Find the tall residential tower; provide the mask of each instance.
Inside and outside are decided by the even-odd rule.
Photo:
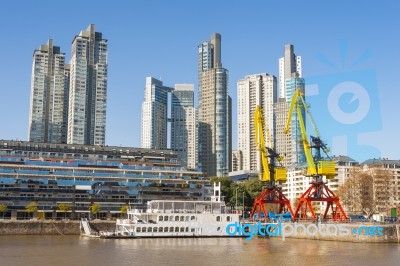
[[[196,111],[194,107],[194,84],[176,84],[175,88],[172,92],[171,119],[171,149],[177,154],[178,160],[182,166],[192,169],[196,168],[196,128]]]
[[[168,92],[172,89],[164,86],[163,87],[163,82],[152,77],[146,77],[146,83],[144,95],[144,101],[142,104],[141,146],[141,148],[158,149],[167,149],[167,130],[168,108]]]
[[[106,123],[107,82],[107,72],[108,68],[107,55],[108,45],[107,40],[103,39],[101,32],[95,32],[95,24],[91,24],[86,30],[81,31],[79,35],[75,36],[72,45],[71,59],[70,63],[71,67],[69,105],[68,128],[68,144],[102,145],[105,145]]]
[[[228,94],[228,70],[222,67],[221,58],[221,35],[216,33],[211,36],[211,41],[206,41],[198,46],[198,79],[199,101],[199,122],[198,126],[199,142],[198,146],[199,162],[199,168],[209,176],[227,176],[230,168],[231,148],[231,121],[230,98]]]
[[[31,82],[30,110],[29,121],[29,141],[51,143],[67,143],[68,102],[69,80],[69,65],[65,64],[65,54],[61,52],[59,46],[53,46],[53,42],[50,38],[47,45],[41,45],[40,49],[34,51],[33,60]]]
[[[286,80],[291,78],[292,77],[292,73],[296,73],[297,71],[298,77],[302,77],[302,75],[301,56],[296,56],[294,53],[294,46],[290,44],[286,44],[284,48],[284,55],[283,57],[279,59],[279,88],[280,98],[285,98],[287,97],[286,92]]]
[[[294,54],[294,45],[289,44],[285,46],[284,53],[284,57],[279,59],[279,82],[280,100],[275,104],[276,130],[276,142],[275,144],[277,152],[284,156],[283,164],[290,169],[296,168],[305,163],[304,149],[302,143],[301,134],[296,112],[293,113],[289,134],[285,135],[283,132],[285,127],[290,104],[293,95],[296,89],[300,89],[304,94],[305,90],[305,81],[301,77],[301,73],[302,69],[301,64],[301,57]],[[305,115],[303,110],[302,116]]]
[[[256,170],[261,171],[261,163],[260,156],[255,143],[255,131],[254,114],[257,106],[262,107],[265,125],[264,126],[265,131],[264,134],[265,142],[270,148],[274,148],[269,143],[269,138],[273,141],[275,130],[274,105],[277,101],[278,97],[277,81],[275,76],[267,74],[256,74],[247,76],[243,79],[239,80],[237,84],[237,91],[238,95],[237,99],[238,105],[238,148],[242,153],[242,158],[243,170]]]

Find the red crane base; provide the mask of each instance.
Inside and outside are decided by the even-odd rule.
[[[321,218],[324,220],[331,219],[336,221],[341,220],[347,220],[346,214],[340,203],[339,198],[322,182],[313,182],[306,192],[300,197],[298,205],[294,214],[294,220],[316,220],[316,214],[312,205],[313,202],[326,202],[326,208]],[[307,212],[311,213],[311,217],[307,216]],[[331,215],[330,219],[328,216],[329,210]]]
[[[268,219],[268,215],[266,207],[267,204],[279,204],[279,214],[284,212],[289,211],[294,218],[293,211],[291,207],[290,202],[282,192],[281,189],[275,186],[271,187],[266,187],[264,190],[257,198],[254,202],[253,208],[250,217],[251,220],[264,220]],[[253,218],[255,213],[257,214],[257,218]]]

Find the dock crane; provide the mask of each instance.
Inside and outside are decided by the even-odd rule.
[[[331,216],[332,220],[346,220],[347,218],[346,214],[340,203],[339,198],[331,191],[323,180],[323,175],[328,179],[332,179],[335,175],[335,164],[328,155],[329,149],[321,139],[318,131],[313,121],[311,114],[307,105],[305,102],[303,92],[299,89],[297,89],[292,97],[285,128],[283,133],[288,134],[294,109],[296,109],[297,117],[299,124],[301,135],[301,140],[303,144],[307,165],[307,171],[306,176],[311,176],[313,179],[310,186],[302,195],[299,199],[299,202],[294,214],[294,220],[307,219],[316,220],[316,214],[312,206],[313,202],[326,202],[326,208],[322,216],[323,221],[327,219],[329,210],[331,211]],[[315,136],[310,136],[311,144],[308,140],[302,110],[305,110],[315,133]],[[321,149],[325,154],[327,159],[323,158],[321,155]],[[312,217],[307,216],[308,211],[310,212]],[[314,148],[314,154],[311,152]]]
[[[280,162],[283,158],[277,154],[273,146],[273,142],[268,130],[264,130],[264,119],[261,106],[257,106],[254,114],[255,132],[255,140],[258,152],[260,152],[262,165],[262,170],[259,175],[261,181],[266,182],[266,186],[261,194],[255,199],[251,214],[250,219],[268,219],[267,207],[266,209],[267,204],[279,204],[279,214],[288,210],[293,218],[293,211],[291,207],[290,202],[282,192],[280,187],[276,186],[276,181],[285,182],[286,180],[286,169],[281,166],[276,166],[276,161]],[[265,143],[264,134],[266,134],[269,142],[269,147],[266,147]]]

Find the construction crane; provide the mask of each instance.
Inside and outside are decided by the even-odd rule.
[[[313,205],[314,202],[326,202],[326,208],[321,218],[324,220],[328,219],[329,210],[333,220],[346,220],[347,218],[346,214],[340,203],[339,198],[331,191],[323,180],[323,175],[328,179],[332,179],[335,175],[335,164],[328,155],[329,149],[325,143],[321,139],[308,107],[304,100],[304,96],[301,90],[297,89],[293,94],[284,132],[286,134],[288,134],[290,125],[292,120],[292,115],[295,109],[297,116],[297,120],[299,124],[304,151],[307,163],[307,171],[306,176],[311,176],[313,179],[309,188],[302,195],[299,199],[298,205],[294,213],[294,220],[303,219],[307,219],[316,220],[317,218]],[[315,136],[310,136],[311,144],[308,140],[305,123],[302,112],[304,110],[309,119],[315,134]],[[321,151],[325,153],[326,159],[321,156]],[[311,217],[307,217],[307,213],[311,213]]]
[[[290,202],[282,192],[280,187],[276,186],[276,181],[285,182],[286,180],[286,169],[281,166],[276,166],[277,160],[280,164],[282,157],[275,151],[272,139],[267,129],[264,130],[264,119],[261,106],[257,106],[254,114],[255,132],[255,140],[257,148],[261,155],[262,169],[260,173],[260,180],[266,183],[266,186],[261,194],[255,199],[252,211],[250,217],[251,219],[264,220],[269,218],[267,211],[267,204],[279,204],[279,214],[289,211],[292,218],[293,217],[293,213]],[[264,135],[267,135],[269,147],[266,147]]]

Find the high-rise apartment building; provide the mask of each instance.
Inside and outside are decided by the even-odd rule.
[[[94,24],[91,24],[86,30],[82,30],[79,35],[75,36],[72,45],[71,59],[70,63],[71,67],[68,124],[68,144],[105,145],[106,123],[107,82],[107,71],[108,67],[107,56],[108,45],[107,40],[102,38],[102,33],[96,32]]]
[[[284,48],[284,57],[280,58],[279,61],[279,88],[280,98],[285,98],[287,97],[285,89],[286,89],[286,80],[291,78],[292,77],[292,73],[296,73],[297,71],[298,77],[302,77],[301,56],[296,56],[294,53],[294,46],[290,44],[286,44]]]
[[[198,129],[199,139],[198,150],[199,158],[198,167],[208,176],[227,176],[230,167],[231,149],[231,124],[230,99],[228,93],[228,70],[222,67],[221,58],[221,35],[216,33],[211,36],[211,41],[206,41],[198,46],[198,74],[199,106],[199,118]]]
[[[281,161],[282,165],[286,168],[291,168],[292,164],[292,138],[290,128],[289,130],[289,134],[284,134],[284,131],[286,124],[289,108],[289,103],[283,98],[279,98],[278,102],[274,104],[275,124],[275,147],[276,151],[279,155],[283,157],[283,161]]]
[[[41,45],[40,49],[34,51],[33,60],[31,82],[30,110],[29,119],[29,141],[52,143],[67,143],[68,102],[69,82],[69,65],[65,64],[65,54],[60,51],[60,47],[52,45],[54,40],[50,39],[47,45]]]
[[[196,169],[196,111],[194,107],[194,84],[176,84],[175,88],[172,92],[171,117],[171,148],[177,155],[178,160],[182,166],[192,169]]]
[[[141,148],[160,149],[167,149],[167,135],[168,127],[167,129],[168,109],[168,92],[172,89],[164,86],[163,87],[163,82],[152,77],[146,77],[146,84],[144,94],[144,101],[142,104],[142,114],[141,137]]]
[[[238,81],[237,86],[237,103],[238,112],[237,116],[238,122],[238,148],[242,153],[242,158],[243,170],[256,170],[261,171],[261,159],[255,141],[255,127],[254,114],[257,106],[261,107],[263,112],[265,125],[264,126],[264,134],[265,142],[268,147],[273,148],[274,136],[275,128],[274,105],[277,101],[278,97],[277,80],[275,76],[267,74],[255,74],[246,76],[245,78]]]

